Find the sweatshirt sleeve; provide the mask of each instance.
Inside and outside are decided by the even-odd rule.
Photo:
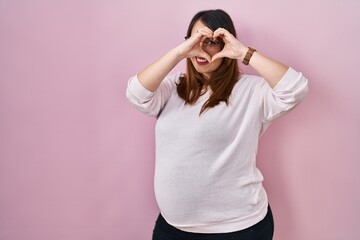
[[[175,81],[179,78],[179,74],[175,74],[166,77],[161,83],[155,92],[151,92],[144,87],[142,85],[138,79],[137,75],[136,75],[129,79],[128,84],[126,91],[126,95],[129,101],[133,104],[135,108],[144,113],[150,116],[157,116],[165,105],[174,89]]]
[[[261,86],[263,94],[262,106],[263,112],[263,122],[268,123],[285,114],[285,113],[293,108],[302,101],[308,92],[308,80],[304,77],[302,73],[298,72],[291,68],[290,67],[282,78],[274,88],[271,88],[265,80]]]

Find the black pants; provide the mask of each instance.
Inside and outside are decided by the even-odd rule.
[[[272,240],[274,231],[274,225],[273,216],[269,205],[268,212],[264,219],[258,223],[246,229],[234,232],[226,233],[192,233],[183,231],[176,228],[168,224],[160,213],[156,223],[153,233],[152,240],[231,240]]]

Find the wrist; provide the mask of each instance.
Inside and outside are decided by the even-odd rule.
[[[243,64],[245,65],[249,65],[250,60],[252,57],[254,52],[256,52],[256,49],[252,48],[253,47],[248,47],[246,52],[243,55],[241,59]]]
[[[180,62],[182,60],[185,58],[186,58],[184,51],[182,51],[182,49],[180,47],[176,47],[170,51],[170,55],[171,53],[175,59]]]
[[[239,57],[237,59],[241,61],[243,61],[244,58],[249,48],[247,47],[245,47],[241,49],[238,54]]]

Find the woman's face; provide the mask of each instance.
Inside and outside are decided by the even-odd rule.
[[[206,59],[199,57],[194,57],[190,59],[193,65],[198,72],[203,74],[205,77],[209,78],[214,71],[220,66],[223,60],[221,57],[221,59],[217,59],[211,63],[206,60]],[[206,52],[211,57],[222,50],[223,45],[215,41],[212,40],[214,39],[208,39],[212,41],[206,41],[202,43],[202,50]],[[200,28],[206,27],[199,19],[194,25],[191,32],[191,35],[195,34],[197,30],[202,29]]]

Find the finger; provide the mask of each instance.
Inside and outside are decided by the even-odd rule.
[[[203,31],[196,34],[199,35],[197,37],[198,39],[202,39],[211,38],[213,37],[212,33],[207,32]]]
[[[188,42],[193,46],[194,46],[202,41],[203,37],[202,33],[196,33],[194,34],[187,39]]]
[[[215,36],[213,37],[217,37],[221,35],[225,35],[225,34],[229,33],[226,29],[222,28],[217,28],[219,29],[216,29],[213,35]]]
[[[213,32],[210,28],[206,27],[204,27],[199,29],[198,28],[197,32],[205,32],[211,34],[213,34]]]
[[[206,32],[210,35],[213,35],[214,32],[209,28],[207,27],[205,27],[203,28],[205,32]]]
[[[200,36],[212,37],[213,33],[212,30],[208,29],[210,28],[205,27],[204,28],[198,29],[196,32],[197,35]]]
[[[223,30],[219,28],[219,29],[216,30],[213,35],[213,38],[223,37],[224,35],[224,31]]]
[[[224,28],[221,28],[217,29],[214,33],[213,37],[216,38],[222,38],[224,40],[230,40],[230,39],[235,37],[229,32],[225,29]]]
[[[226,55],[222,52],[218,52],[220,53],[216,53],[216,54],[212,56],[211,61],[212,62],[218,59],[226,57]]]
[[[205,51],[201,50],[198,56],[204,58],[210,63],[212,62],[212,60],[211,56],[207,53]]]

